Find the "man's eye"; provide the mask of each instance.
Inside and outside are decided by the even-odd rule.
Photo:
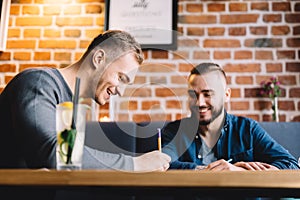
[[[206,92],[208,93],[204,93],[204,97],[211,97],[213,94],[213,92]]]
[[[122,84],[123,83],[127,84],[129,81],[127,77],[128,76],[122,75],[119,76],[119,80]]]

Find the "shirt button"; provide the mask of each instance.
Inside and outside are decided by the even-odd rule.
[[[198,135],[196,135],[195,138],[198,139]]]
[[[196,156],[199,158],[197,159],[201,159],[202,158],[201,155]]]

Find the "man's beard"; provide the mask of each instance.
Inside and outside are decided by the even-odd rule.
[[[218,109],[214,109],[214,107],[211,107],[211,111],[212,115],[210,119],[200,119],[200,117],[199,110],[202,109],[198,106],[192,106],[191,109],[192,113],[192,117],[197,118],[199,121],[199,125],[208,125],[212,122],[218,117],[222,114],[223,107],[222,107]]]

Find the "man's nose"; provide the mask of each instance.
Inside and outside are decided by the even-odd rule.
[[[200,106],[206,105],[206,103],[205,98],[203,94],[199,94],[198,98],[197,99],[197,105]]]

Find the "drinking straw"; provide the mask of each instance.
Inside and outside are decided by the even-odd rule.
[[[80,80],[80,78],[78,77],[76,77],[75,88],[75,90],[73,98],[73,111],[72,120],[71,129],[76,129],[76,123],[78,106],[79,96]]]
[[[76,126],[77,112],[78,108],[79,94],[80,82],[80,78],[76,77],[75,90],[73,98],[73,112],[72,119],[71,130],[69,131],[69,135],[67,158],[67,164],[72,164],[72,159],[71,161],[72,153],[73,149],[77,133]]]

